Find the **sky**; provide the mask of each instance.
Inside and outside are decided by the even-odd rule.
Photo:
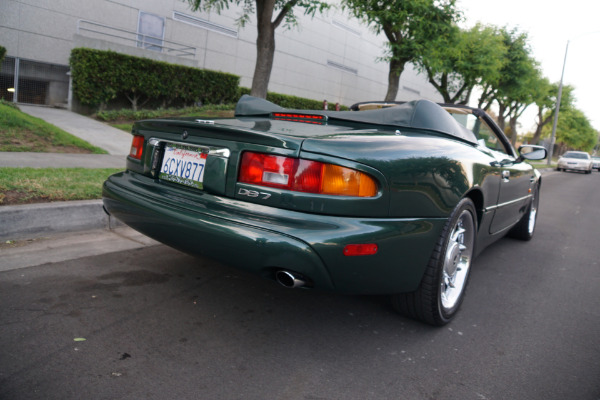
[[[567,44],[569,41],[563,83],[575,87],[576,107],[585,113],[594,128],[600,131],[600,0],[572,0],[566,1],[530,0],[457,0],[458,7],[463,13],[466,19],[463,25],[468,28],[479,22],[501,27],[518,28],[522,32],[527,32],[533,56],[540,64],[544,75],[552,82],[560,82]],[[521,119],[522,131],[530,130],[535,124],[537,107],[531,105]]]

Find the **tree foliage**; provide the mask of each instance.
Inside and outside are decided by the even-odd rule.
[[[443,97],[445,103],[468,104],[473,89],[477,86],[496,86],[499,80],[500,72],[506,62],[506,56],[507,48],[497,28],[478,24],[469,30],[455,30],[452,35],[445,36],[426,49],[426,54],[421,61],[420,69],[427,73],[429,81]]]
[[[538,63],[532,56],[527,40],[527,33],[520,33],[517,29],[509,30],[503,27],[501,34],[507,50],[505,63],[493,93],[493,98],[499,105],[498,123],[501,129],[505,130],[506,121],[509,121],[512,144],[516,143],[517,129],[517,120],[530,104],[534,103],[534,89],[542,78]]]
[[[6,48],[2,46],[0,46],[0,63],[2,62],[5,56],[6,52]]]
[[[231,4],[241,6],[243,11],[237,22],[242,27],[251,20],[251,15],[256,14],[258,35],[256,43],[257,55],[251,90],[251,96],[266,98],[269,82],[274,60],[275,42],[275,31],[282,23],[289,28],[297,24],[297,18],[294,11],[301,8],[305,15],[314,16],[317,11],[323,11],[331,6],[325,1],[310,0],[187,0],[194,12],[200,9],[207,11],[215,10],[218,14],[224,9],[228,9]]]
[[[391,0],[387,1],[375,0],[344,0],[345,7],[356,17],[368,23],[377,34],[384,33],[387,39],[387,53],[381,58],[389,63],[388,90],[384,100],[389,101],[395,101],[398,92],[400,76],[404,70],[406,63],[418,64],[426,53],[427,47],[449,35],[456,29],[455,22],[460,18],[460,14],[456,7],[455,0]]]
[[[561,108],[559,115],[556,133],[556,142],[564,147],[577,150],[588,151],[592,150],[598,142],[598,132],[592,126],[590,120],[586,117],[582,111],[574,107],[567,107],[564,109]],[[552,127],[548,124],[543,130],[549,135]]]
[[[536,129],[531,140],[531,144],[537,144],[544,135],[544,127],[553,121],[556,108],[556,103],[558,95],[559,85],[558,83],[551,84],[547,78],[543,78],[538,83],[534,89],[534,100],[537,107],[537,114]],[[573,87],[568,85],[563,86],[561,101],[561,110],[574,107]]]

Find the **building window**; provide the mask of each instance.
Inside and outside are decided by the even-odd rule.
[[[165,25],[165,18],[152,14],[146,12],[140,11],[138,25],[138,38],[137,47],[141,47],[150,50],[161,52],[163,45]]]

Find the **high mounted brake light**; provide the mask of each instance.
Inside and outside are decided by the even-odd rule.
[[[336,165],[303,159],[249,152],[243,153],[238,182],[284,189],[294,191],[330,195],[362,197],[373,197],[377,195],[377,184],[372,177],[360,171]]]
[[[310,114],[294,113],[286,113],[275,112],[271,113],[271,118],[278,120],[283,120],[287,121],[308,123],[317,124],[321,125],[327,123],[327,116],[321,115]]]

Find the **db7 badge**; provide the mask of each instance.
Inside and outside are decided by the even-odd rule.
[[[239,195],[245,196],[253,198],[259,198],[265,200],[271,197],[271,194],[263,192],[259,192],[254,190],[244,189],[246,188],[240,188],[238,192]]]

